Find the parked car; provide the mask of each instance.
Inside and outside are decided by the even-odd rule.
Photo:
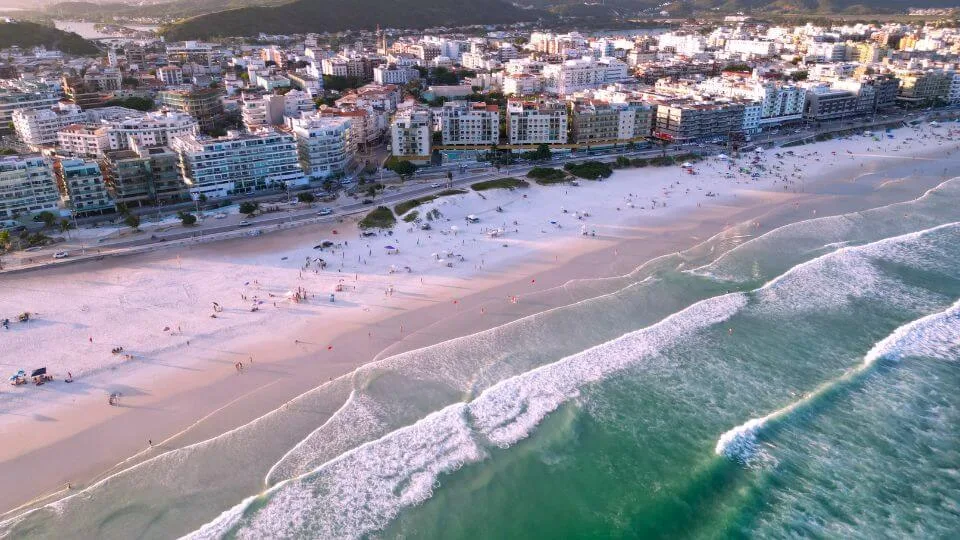
[[[69,256],[69,252],[65,251],[57,251],[53,256],[54,259],[61,259],[66,258]]]

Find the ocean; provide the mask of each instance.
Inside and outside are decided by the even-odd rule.
[[[209,441],[167,453],[108,478],[89,489],[1,525],[0,536],[27,537],[168,538],[485,538],[949,537],[960,528],[960,210],[960,179],[945,181],[914,200],[833,216],[807,218],[755,236],[752,223],[741,224],[687,251],[658,258],[624,276],[565,284],[579,301],[473,335],[391,357],[310,392],[254,422]]]

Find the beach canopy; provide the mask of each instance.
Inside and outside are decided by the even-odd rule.
[[[758,146],[754,151],[759,153],[764,151],[765,150],[761,147],[763,146]]]
[[[717,159],[724,160],[728,159],[728,156],[724,154],[719,154],[715,157],[717,157]]]
[[[459,230],[459,227],[455,225],[454,225],[449,228],[453,231],[455,231]]]
[[[468,221],[469,220],[474,220],[478,219],[476,215],[472,214],[471,214],[467,216]]]
[[[688,168],[693,166],[692,163],[688,162],[684,162],[681,166],[685,168]]]
[[[44,375],[45,375],[47,371],[45,367],[35,369],[32,371],[30,376],[33,377]]]

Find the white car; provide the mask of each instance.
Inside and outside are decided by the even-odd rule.
[[[318,216],[327,216],[332,214],[333,210],[330,208],[321,208],[317,213]]]
[[[69,256],[69,252],[65,251],[57,251],[53,256],[54,259],[61,259],[66,258]]]
[[[429,186],[432,188],[437,188],[441,187],[441,184],[439,183],[433,183]]]

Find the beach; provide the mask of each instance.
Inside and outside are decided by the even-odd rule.
[[[0,433],[15,443],[3,446],[0,462],[9,486],[0,490],[0,507],[10,510],[46,493],[68,493],[153,456],[201,441],[242,425],[323,384],[334,385],[358,366],[477,332],[601,294],[617,285],[600,279],[626,275],[654,257],[679,252],[738,226],[735,244],[787,222],[916,197],[943,180],[955,164],[944,160],[957,149],[946,127],[896,130],[894,138],[861,136],[792,148],[769,149],[730,161],[712,156],[689,167],[626,169],[601,182],[579,181],[579,186],[557,185],[446,196],[415,209],[422,214],[439,211],[428,232],[400,220],[393,235],[361,237],[354,223],[303,227],[278,233],[1,277],[6,290],[0,301],[3,318],[30,311],[31,322],[13,324],[4,334],[4,370],[48,368],[56,380],[42,386],[4,387]],[[323,411],[316,411],[317,419],[330,418],[346,398],[348,383]],[[120,407],[106,404],[110,394],[120,394]]]

